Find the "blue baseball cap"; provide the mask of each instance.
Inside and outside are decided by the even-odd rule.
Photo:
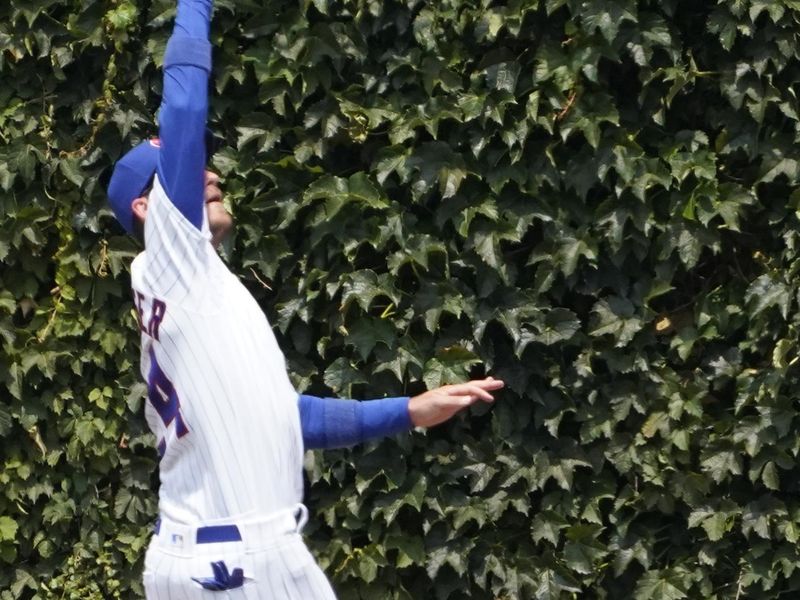
[[[160,148],[160,143],[158,139],[151,139],[143,142],[133,148],[128,152],[116,163],[110,179],[107,191],[110,205],[118,221],[128,233],[133,233],[134,218],[131,205],[132,201],[141,196],[151,183],[157,167]]]
[[[107,192],[110,205],[117,220],[129,234],[134,232],[134,217],[131,205],[132,201],[141,196],[151,184],[157,168],[161,145],[159,138],[152,138],[140,143],[125,154],[115,165],[108,185]],[[208,128],[205,134],[205,141],[207,157],[211,157],[219,147],[219,141]]]

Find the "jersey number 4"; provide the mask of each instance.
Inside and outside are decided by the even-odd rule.
[[[167,428],[175,421],[175,431],[178,439],[190,432],[186,425],[180,412],[180,402],[176,391],[173,385],[159,365],[151,347],[150,352],[151,365],[148,380],[148,395],[150,402]],[[165,445],[163,439],[159,444],[159,450],[162,455]]]

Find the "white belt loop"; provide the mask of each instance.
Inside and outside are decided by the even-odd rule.
[[[296,529],[297,533],[302,532],[303,528],[307,524],[309,515],[307,507],[301,503],[297,503],[295,511],[295,516],[297,520],[297,525]]]

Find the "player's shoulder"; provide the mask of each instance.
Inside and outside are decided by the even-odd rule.
[[[211,236],[204,219],[203,226],[199,229],[185,217],[183,213],[178,209],[161,183],[157,174],[155,174],[153,185],[148,197],[148,214],[145,223],[146,232],[150,221],[154,225],[161,225],[162,231],[164,225],[180,230],[181,234],[199,243],[204,242],[210,243]]]
[[[138,283],[140,286],[143,277],[147,262],[146,251],[143,251],[136,255],[130,265],[131,279],[133,287],[136,288]]]

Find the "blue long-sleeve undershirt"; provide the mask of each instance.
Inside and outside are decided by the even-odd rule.
[[[205,135],[208,110],[208,85],[210,65],[210,43],[208,39],[212,9],[212,0],[179,0],[174,28],[165,54],[163,96],[159,116],[159,135],[161,142],[161,151],[157,170],[160,181],[173,203],[189,221],[199,229],[203,223],[206,154]]]
[[[400,433],[411,429],[412,424],[408,409],[409,397],[402,397],[363,401],[315,397],[307,395],[300,395],[298,400],[303,440],[306,449],[327,449],[351,446],[368,440]]]

